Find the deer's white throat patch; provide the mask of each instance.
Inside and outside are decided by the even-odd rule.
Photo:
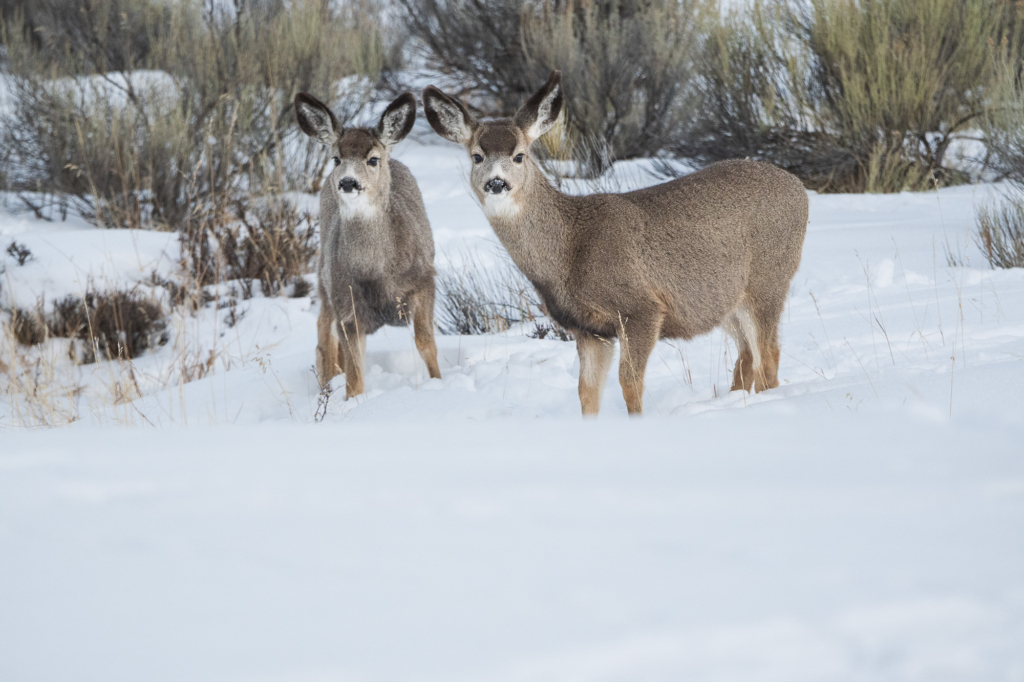
[[[497,194],[486,193],[483,202],[483,208],[485,215],[489,218],[494,217],[507,218],[511,218],[517,215],[519,211],[518,204],[508,191]]]
[[[339,211],[342,218],[356,218],[369,219],[377,216],[378,210],[375,204],[371,202],[365,191],[348,193],[339,192],[338,197]]]

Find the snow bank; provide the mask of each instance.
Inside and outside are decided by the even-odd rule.
[[[937,420],[897,415],[814,415],[797,409],[721,412],[676,420],[417,422],[396,411],[386,423],[150,431],[5,433],[0,465],[0,678],[15,680],[136,680],[585,681],[1018,680],[1024,663],[1024,464],[1021,425],[986,419]]]
[[[129,363],[71,366],[57,341],[39,354],[62,368],[72,428],[37,432],[18,429],[17,403],[0,397],[0,679],[63,680],[656,681],[1014,681],[1024,676],[1024,542],[1024,270],[990,271],[970,238],[976,208],[999,188],[980,184],[928,193],[884,196],[811,196],[810,224],[802,261],[782,320],[780,388],[757,395],[728,393],[735,350],[723,334],[659,343],[647,367],[646,417],[630,421],[612,371],[598,420],[581,423],[576,389],[579,367],[573,343],[529,338],[530,324],[489,336],[437,336],[443,378],[430,381],[407,329],[385,328],[367,340],[367,395],[344,402],[344,377],[337,377],[323,423],[313,424],[319,393],[312,372],[319,303],[311,298],[257,298],[172,315],[169,343]],[[94,229],[76,222],[54,224],[0,216],[1,296],[25,306],[82,290],[86,282],[129,285],[172,273],[178,250],[173,234]],[[506,257],[467,188],[464,152],[424,138],[404,142],[396,152],[418,178],[435,235],[439,267],[457,267],[467,257],[489,266]],[[37,257],[22,266],[2,252],[14,238]],[[626,185],[653,181],[639,162],[619,179]]]

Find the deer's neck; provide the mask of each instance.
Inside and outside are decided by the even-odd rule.
[[[526,182],[517,194],[513,207],[502,207],[501,211],[489,210],[484,196],[484,206],[491,226],[517,266],[531,282],[552,289],[561,289],[567,275],[567,256],[570,246],[570,224],[565,215],[569,199],[551,185],[540,170],[531,162],[531,168]]]
[[[338,230],[337,257],[344,259],[353,275],[362,278],[375,278],[384,276],[390,270],[395,251],[395,240],[392,227],[389,198],[385,194],[374,201],[362,201],[339,205],[337,209],[338,213]]]

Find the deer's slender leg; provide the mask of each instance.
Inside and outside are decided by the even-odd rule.
[[[739,347],[739,356],[734,367],[733,382],[730,391],[743,390],[750,391],[754,383],[755,373],[753,362],[753,355],[748,344],[743,339],[737,339],[737,344]]]
[[[611,362],[614,350],[613,339],[604,339],[585,332],[575,332],[578,354],[580,363],[579,394],[583,416],[596,416],[599,411],[602,392]]]
[[[326,386],[341,370],[338,353],[339,345],[335,337],[333,318],[328,301],[322,301],[321,308],[317,323],[318,335],[316,354],[317,377],[321,386]]]
[[[755,375],[754,390],[759,393],[779,386],[778,372],[780,353],[778,342],[778,328],[784,305],[785,304],[763,304],[759,306],[755,316],[757,324],[761,365]]]
[[[364,391],[364,371],[365,337],[354,324],[345,324],[341,331],[341,344],[344,348],[344,352],[346,383],[346,399],[361,395]]]
[[[738,354],[733,373],[733,380],[730,391],[744,390],[750,392],[754,381],[754,358],[751,346],[737,317],[734,312],[727,325],[727,329],[730,335],[736,343]]]
[[[415,295],[413,302],[413,319],[415,344],[423,360],[426,364],[430,378],[441,378],[437,357],[437,350],[434,335],[434,285],[432,280],[429,285]]]
[[[621,319],[619,333],[620,347],[619,379],[629,415],[642,415],[642,402],[644,387],[644,377],[648,359],[660,335],[662,315],[659,311],[646,314],[635,314]]]
[[[344,344],[342,339],[340,339],[335,335],[333,339],[336,347],[337,358],[337,362],[336,366],[339,373],[343,373],[346,365],[346,357]]]
[[[738,356],[734,369],[731,391],[742,390],[751,391],[760,370],[763,359],[760,352],[758,328],[755,319],[750,312],[745,302],[732,313],[725,327],[736,343],[738,352]]]

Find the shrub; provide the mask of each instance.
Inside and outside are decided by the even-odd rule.
[[[990,97],[984,116],[981,120],[986,146],[989,152],[988,164],[990,168],[1019,187],[1024,189],[1024,72],[1020,58],[1011,51],[1010,54],[1002,53],[997,63],[996,76],[989,90]]]
[[[152,223],[178,229],[193,209],[230,197],[280,191],[307,181],[323,162],[321,152],[296,134],[291,99],[298,90],[311,90],[332,101],[344,94],[344,106],[335,107],[344,120],[367,100],[369,83],[380,69],[381,48],[375,8],[366,0],[338,4],[322,0],[297,0],[287,6],[281,2],[205,3],[194,0],[96,0],[75,13],[53,0],[27,14],[18,14],[3,27],[3,42],[7,52],[11,106],[0,118],[0,137],[7,155],[2,174],[8,187],[39,213],[45,200],[62,209],[69,203],[101,225],[131,227]],[[338,82],[350,83],[345,94],[335,90]],[[123,28],[109,30],[111,22]]]
[[[16,307],[9,311],[9,328],[13,337],[19,344],[28,346],[40,344],[45,340],[47,331],[41,314],[36,314]]]
[[[992,268],[1024,268],[1024,200],[1018,195],[1010,195],[1003,202],[978,209],[975,240]]]
[[[963,175],[946,164],[946,154],[953,141],[969,127],[977,126],[984,109],[986,86],[993,81],[998,52],[1017,49],[1022,25],[1018,4],[1007,0],[813,0],[803,5],[777,0],[755,0],[752,13],[731,12],[715,30],[709,32],[701,55],[701,112],[692,135],[676,146],[675,153],[702,163],[745,156],[773,162],[800,176],[808,186],[823,191],[901,191],[964,181]]]
[[[708,3],[701,0],[515,0],[398,0],[405,10],[407,30],[424,46],[428,65],[457,80],[463,92],[473,92],[470,102],[482,114],[509,115],[546,80],[552,69],[562,70],[577,172],[590,176],[602,174],[612,159],[654,155],[682,130],[690,114],[689,85],[692,79],[692,59],[697,40],[699,9]]]
[[[19,243],[16,241],[12,241],[8,246],[6,252],[10,257],[14,258],[19,266],[24,266],[28,261],[35,259],[30,249],[24,245]]]
[[[997,62],[997,76],[988,91],[990,95],[982,126],[988,151],[988,166],[1010,182],[1011,186],[1003,200],[978,208],[976,216],[976,229],[974,239],[992,268],[1024,267],[1024,73],[1019,55],[1004,51]]]
[[[523,8],[521,34],[526,58],[534,73],[546,73],[553,69],[562,69],[566,88],[568,119],[575,136],[585,144],[578,158],[586,175],[598,175],[608,168],[611,159],[651,156],[661,150],[667,142],[682,133],[691,114],[689,90],[693,77],[693,57],[697,43],[698,3],[692,0],[600,0],[579,3],[548,1]]]
[[[51,335],[79,339],[86,342],[84,362],[93,362],[97,355],[106,359],[131,359],[139,356],[147,349],[167,342],[166,325],[162,308],[156,301],[135,289],[104,292],[87,292],[84,298],[69,296],[54,305],[54,318],[50,324]]]
[[[186,270],[195,286],[202,287],[232,280],[240,282],[244,299],[252,296],[252,282],[258,282],[264,296],[277,295],[291,285],[293,297],[303,296],[309,292],[309,286],[302,276],[314,270],[317,251],[316,218],[307,212],[301,212],[284,199],[262,201],[252,209],[243,201],[190,217],[179,238]]]
[[[534,328],[528,335],[529,337],[542,340],[550,337],[552,340],[557,339],[561,341],[566,342],[574,340],[574,335],[553,321],[551,322],[535,322]]]
[[[13,336],[18,343],[29,346],[44,342],[48,338],[67,338],[83,341],[78,347],[81,354],[77,359],[82,362],[94,362],[98,355],[105,359],[128,359],[137,357],[147,349],[168,341],[164,312],[160,304],[137,289],[99,292],[89,289],[83,297],[70,295],[54,302],[52,314],[44,315],[42,302],[33,313],[17,308],[11,309],[9,324]]]
[[[540,305],[532,286],[518,270],[507,260],[496,266],[483,267],[478,260],[468,258],[461,266],[442,269],[436,277],[438,295],[435,312],[438,327],[443,334],[464,335],[495,333],[506,331],[511,325],[532,320],[541,315]]]
[[[78,73],[120,71],[142,62],[148,55],[153,33],[162,27],[153,21],[151,4],[118,0],[94,0],[84,3],[70,2],[66,0],[0,0],[0,14],[5,22],[13,22],[38,51],[45,52],[50,59],[65,59],[75,57],[81,60],[82,70]]]
[[[402,11],[402,21],[407,31],[421,48],[428,67],[453,78],[459,96],[472,96],[467,102],[477,113],[509,115],[534,91],[543,78],[530,72],[520,41],[520,12],[526,0],[396,0]]]

